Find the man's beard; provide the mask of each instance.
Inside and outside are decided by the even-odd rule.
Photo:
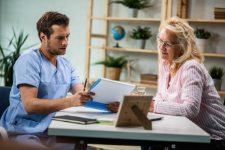
[[[49,40],[47,44],[48,51],[50,54],[55,55],[65,55],[63,54],[59,51],[56,51],[58,50],[53,48],[49,45],[51,44]]]

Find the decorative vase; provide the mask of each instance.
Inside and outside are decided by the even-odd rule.
[[[136,18],[138,13],[138,9],[133,8],[129,8],[129,17],[135,17]]]
[[[145,49],[146,41],[145,39],[136,39],[136,44],[138,49]]]
[[[220,79],[213,79],[214,85],[217,91],[220,91],[221,89],[222,80]]]
[[[121,72],[121,68],[109,67],[106,68],[107,77],[108,79],[115,80],[119,80]]]
[[[196,43],[198,48],[201,53],[204,53],[205,51],[206,44],[208,39],[198,39],[197,37]]]

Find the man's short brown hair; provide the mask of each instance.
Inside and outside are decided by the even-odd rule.
[[[38,20],[37,24],[37,28],[39,39],[42,41],[40,37],[40,34],[41,32],[44,33],[47,37],[49,39],[51,34],[53,33],[52,25],[59,25],[68,26],[69,24],[69,18],[65,15],[57,12],[49,11],[42,15],[42,17]]]

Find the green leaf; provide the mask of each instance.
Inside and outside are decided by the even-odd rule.
[[[10,47],[14,38],[14,35],[11,39],[7,38],[9,41],[8,49]]]
[[[152,6],[151,4],[150,6],[148,0],[115,0],[117,1],[113,1],[108,4],[110,4],[114,3],[117,4],[121,4],[125,6],[126,7],[138,9],[142,9],[147,8]]]
[[[9,40],[8,48],[2,48],[1,44],[0,47],[0,53],[2,57],[0,57],[0,68],[1,76],[4,80],[5,87],[6,86],[12,86],[13,82],[13,67],[16,61],[20,56],[21,51],[25,49],[27,49],[37,44],[37,43],[25,48],[22,48],[25,43],[26,42],[28,37],[29,37],[28,34],[24,36],[24,34],[23,30],[21,30],[18,37],[17,36],[15,31],[13,27],[12,26],[13,33],[13,37],[9,39],[10,38],[6,38]],[[10,51],[12,52],[7,55],[7,57],[4,53],[4,51]],[[9,49],[8,49],[11,45],[15,48],[14,49],[13,51]]]
[[[139,26],[135,27],[138,29],[135,30],[134,28],[133,31],[130,36],[131,38],[136,39],[148,39],[152,37],[152,33],[150,29],[150,27],[146,27],[142,28]]]
[[[16,41],[17,41],[17,37],[14,29],[12,26],[14,36]]]
[[[211,36],[210,32],[209,32],[203,28],[201,29],[200,29],[196,27],[195,31],[194,32],[195,36],[200,39],[207,39]]]
[[[224,75],[224,71],[222,67],[220,67],[214,66],[210,68],[209,71],[210,76],[214,79],[222,79],[223,75]]]
[[[93,65],[102,64],[100,65],[105,65],[106,67],[110,67],[123,68],[121,67],[126,66],[128,60],[124,58],[128,57],[127,55],[125,56],[121,56],[117,58],[115,58],[111,56],[107,55],[107,56],[106,60],[102,61],[99,61],[93,64]]]
[[[3,57],[4,58],[5,58],[5,54],[4,54],[3,49],[0,44],[0,51]]]

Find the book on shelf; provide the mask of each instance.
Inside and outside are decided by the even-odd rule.
[[[154,84],[156,85],[157,84],[157,80],[153,81],[149,80],[142,80],[141,78],[141,83]]]
[[[219,19],[224,20],[225,18],[225,17],[220,18],[222,17],[214,17],[214,19]]]
[[[151,78],[142,77],[139,79],[143,80],[156,81],[157,81],[157,79]]]
[[[225,12],[225,8],[222,8],[214,7],[214,11],[219,12]]]
[[[157,77],[157,74],[153,74],[148,73],[144,74],[140,74],[140,77],[143,78],[153,79],[157,79],[158,75]]]
[[[218,12],[214,11],[214,15],[225,15],[225,12]]]
[[[225,14],[221,15],[214,15],[215,19],[216,17],[221,18],[225,18]]]

